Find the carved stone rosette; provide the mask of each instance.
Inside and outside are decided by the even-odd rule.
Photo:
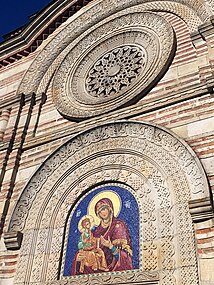
[[[68,53],[62,61],[54,76],[52,90],[53,98],[59,112],[68,118],[81,119],[94,116],[105,113],[131,102],[138,100],[155,84],[169,65],[174,49],[174,36],[172,28],[164,18],[154,13],[148,12],[139,12],[137,8],[134,7],[115,14],[104,21],[99,23],[93,30],[89,29],[82,36],[75,39],[76,44]]]
[[[103,98],[116,95],[122,93],[139,77],[141,72],[145,65],[145,55],[141,49],[136,46],[124,45],[116,48],[103,55],[93,66],[89,71],[86,77],[86,85],[85,83],[86,91],[93,97],[99,97]]]
[[[204,5],[200,0],[189,1],[189,0],[166,1],[124,0],[103,0],[99,1],[93,1],[75,14],[75,17],[71,17],[63,24],[63,28],[45,43],[43,44],[36,57],[27,71],[17,91],[17,96],[22,93],[29,94],[33,92],[37,94],[41,94],[47,90],[55,72],[59,67],[65,57],[75,46],[78,42],[91,32],[104,25],[110,22],[117,17],[126,14],[128,10],[132,13],[132,10],[139,13],[155,11],[160,11],[174,14],[181,18],[187,25],[191,32],[197,31],[199,25],[209,20],[209,18],[212,14],[212,12],[208,5]],[[153,32],[159,24],[155,21],[152,28]],[[98,41],[102,34],[96,33],[96,40]],[[86,46],[81,46],[80,49],[85,49]],[[106,30],[103,29],[104,35],[106,35]],[[142,23],[146,28],[147,24],[146,23]],[[166,35],[165,40],[169,40]],[[160,40],[165,38],[161,37]],[[134,27],[129,26],[133,29]]]
[[[172,284],[176,285],[185,284],[198,285],[197,261],[192,218],[190,214],[189,203],[194,206],[194,200],[197,207],[197,217],[199,212],[200,201],[206,201],[208,207],[209,189],[204,171],[198,159],[188,145],[166,130],[150,124],[125,121],[104,125],[78,135],[70,140],[53,153],[40,167],[26,186],[15,208],[8,228],[9,232],[21,231],[23,235],[23,241],[20,251],[15,284],[35,284],[39,285],[50,284],[126,284],[127,280],[135,284],[158,284],[165,285]],[[113,183],[127,185],[127,189],[131,188],[139,202],[140,216],[140,237],[141,243],[139,269],[127,272],[104,273],[78,277],[74,276],[64,277],[61,269],[64,261],[62,256],[66,246],[65,228],[70,211],[86,192],[101,184]]]

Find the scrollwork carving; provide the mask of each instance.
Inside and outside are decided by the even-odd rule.
[[[57,108],[60,112],[68,117],[77,118],[85,118],[104,113],[123,105],[131,100],[137,100],[137,96],[146,88],[154,82],[156,78],[166,67],[172,54],[174,46],[174,38],[172,29],[168,23],[161,17],[153,13],[134,12],[138,8],[132,7],[129,15],[126,10],[112,17],[111,22],[106,21],[94,30],[87,33],[83,39],[79,40],[76,44],[67,54],[55,74],[53,81],[53,98]]]
[[[125,283],[130,282],[127,284],[136,284],[136,282],[138,282],[137,284],[142,285],[146,284],[150,285],[154,285],[158,284],[159,276],[157,272],[149,273],[151,272],[139,272],[135,274],[133,273],[127,273],[125,278],[121,276],[115,274],[107,276],[102,276],[98,277],[94,276],[89,276],[85,275],[82,279],[75,278],[74,280],[70,279],[71,280],[66,280],[54,281],[45,283],[45,285],[79,285],[84,284],[88,285],[92,284],[96,285],[103,284],[103,285],[110,284],[121,285]]]
[[[151,241],[149,242],[145,242],[143,246],[143,266],[144,270],[149,271],[159,270],[158,269],[158,252],[157,254],[158,249],[157,245],[153,242]]]
[[[178,274],[181,275],[178,259],[182,262],[184,267],[194,268],[197,276],[197,271],[192,223],[188,208],[188,200],[199,195],[191,192],[189,175],[195,175],[195,172],[189,172],[184,170],[187,164],[179,161],[186,159],[183,155],[179,156],[177,149],[187,145],[178,140],[174,139],[173,135],[155,126],[133,122],[118,122],[103,126],[78,135],[66,143],[49,158],[34,175],[21,196],[11,220],[10,229],[23,230],[24,235],[20,258],[20,262],[24,262],[23,266],[28,273],[24,282],[22,273],[18,273],[16,283],[36,281],[41,280],[51,283],[56,276],[57,265],[59,261],[59,250],[62,245],[63,227],[68,213],[74,202],[88,189],[99,183],[113,181],[127,185],[132,188],[140,204],[142,244],[142,265],[149,270],[160,270],[160,284],[166,284],[170,280],[171,284],[179,284]],[[157,142],[155,134],[158,130],[160,137],[165,137],[164,143],[160,138]],[[96,276],[96,280],[108,280],[108,276]],[[48,265],[52,255],[55,259],[54,265]],[[111,284],[115,280],[112,276],[105,284]],[[188,158],[195,155],[187,148],[189,152]],[[196,162],[194,168],[198,167],[197,174],[201,171]],[[123,274],[117,274],[119,279],[123,280]],[[31,246],[26,246],[27,240],[29,240]],[[18,272],[23,268],[18,264]],[[72,279],[70,284],[78,284]],[[205,191],[200,191],[201,198]],[[83,277],[80,282],[85,282]]]
[[[17,92],[17,94],[25,93],[26,94],[34,92],[37,93],[44,92],[47,88],[52,77],[55,71],[59,66],[63,59],[72,47],[70,45],[71,43],[76,44],[75,40],[85,34],[85,31],[94,29],[98,23],[102,23],[101,26],[103,25],[102,21],[107,22],[109,17],[115,18],[116,12],[121,12],[125,9],[131,9],[132,6],[135,6],[136,11],[162,11],[175,14],[186,22],[191,32],[196,31],[199,25],[207,21],[212,14],[212,6],[204,5],[198,0],[191,1],[186,0],[168,1],[142,1],[136,0],[132,1],[126,0],[127,1],[104,0],[100,2],[94,2],[93,5],[87,6],[83,9],[77,18],[76,17],[74,22],[72,16],[67,25],[50,41],[47,44],[38,55],[26,73]],[[102,28],[105,34],[106,29]],[[94,40],[95,39],[91,38],[93,44]]]

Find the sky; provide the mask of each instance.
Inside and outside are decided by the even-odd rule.
[[[28,22],[28,16],[29,16],[42,9],[43,8],[52,1],[50,0],[3,0],[2,2],[1,0],[0,17],[0,42],[4,40],[3,39],[2,36],[15,30]]]

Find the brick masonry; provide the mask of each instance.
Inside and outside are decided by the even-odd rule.
[[[50,90],[46,92],[47,98],[46,103],[41,103],[41,98],[36,98],[34,103],[32,98],[25,98],[23,105],[17,97],[16,91],[25,72],[39,51],[37,50],[28,56],[8,65],[0,70],[0,98],[2,109],[0,116],[0,161],[1,165],[0,182],[0,214],[2,218],[3,234],[6,230],[12,210],[24,186],[32,174],[48,156],[74,134],[110,120],[121,119],[133,119],[139,121],[150,122],[169,129],[186,141],[195,152],[204,167],[210,184],[210,188],[214,193],[214,94],[207,89],[207,78],[213,75],[214,51],[214,34],[205,41],[201,39],[197,44],[192,41],[187,27],[183,20],[172,14],[166,13],[161,13],[172,25],[175,31],[177,39],[177,52],[169,69],[161,80],[147,95],[134,105],[122,109],[112,113],[78,123],[66,120],[58,113],[52,101]],[[210,221],[201,223],[196,226],[196,239],[201,268],[205,269],[208,259],[214,264],[214,223]],[[4,246],[2,238],[0,246],[0,278],[13,278],[16,271],[17,252],[8,252]],[[210,280],[204,272],[201,277],[205,284],[214,284],[205,282],[214,282],[213,272],[207,270]],[[3,216],[5,210],[7,215]]]

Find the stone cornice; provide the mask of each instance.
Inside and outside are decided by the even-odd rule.
[[[4,234],[4,237],[5,245],[8,251],[9,250],[16,250],[20,249],[23,236],[23,234],[21,232],[17,231],[13,232],[8,232]]]
[[[20,100],[22,100],[23,95],[24,97],[25,103],[29,102],[31,98],[31,95],[33,94],[30,93],[26,95],[22,93],[20,94],[18,94],[20,95],[12,98],[10,98],[8,99],[2,102],[1,101],[0,111],[6,109],[13,108],[11,107],[17,106],[18,103],[19,105]],[[36,95],[36,99],[35,97],[36,102],[41,100],[42,97],[44,93],[42,94]]]
[[[195,200],[190,201],[189,203],[190,213],[194,222],[196,223],[211,219],[213,219],[214,215],[212,201],[209,196],[207,198]]]
[[[92,0],[57,0],[52,2],[39,12],[32,16],[29,23],[8,34],[5,41],[0,44],[0,67],[3,67],[21,58],[26,56],[30,53],[36,50],[37,48],[48,36],[50,34],[63,22],[69,17],[75,13],[80,9]],[[189,8],[192,6],[193,11],[196,9],[199,14],[202,13],[203,14],[202,21],[209,19],[209,15],[204,6],[200,13],[197,9],[197,0],[193,0],[191,5],[188,4]],[[203,26],[203,33],[207,26],[206,22]],[[214,23],[213,22],[213,18],[210,18],[210,22]],[[176,0],[177,3],[181,2],[181,0]],[[151,0],[152,3],[155,0]]]
[[[7,56],[11,53],[13,53],[18,49],[24,48],[27,45],[33,40],[35,36],[39,34],[43,30],[45,25],[49,24],[61,11],[64,8],[69,5],[69,6],[78,1],[76,0],[75,0],[71,2],[67,0],[57,0],[59,1],[55,1],[49,5],[39,13],[37,17],[32,21],[23,29],[21,33],[12,38],[5,41],[0,45],[0,55],[1,57],[7,55]]]
[[[46,7],[37,14],[34,19],[30,21],[30,23],[23,27],[17,32],[11,33],[11,36],[8,36],[6,40],[0,44],[0,56],[1,60],[0,63],[0,67],[8,64],[20,58],[27,55],[31,52],[35,50],[42,42],[50,34],[63,22],[83,6],[87,4],[91,0],[56,0],[58,1],[53,1]]]
[[[140,115],[149,113],[154,111],[158,109],[166,108],[167,106],[171,106],[180,102],[184,102],[185,100],[189,100],[203,96],[209,94],[208,89],[205,85],[201,84],[190,86],[188,90],[186,87],[184,91],[178,90],[177,92],[166,94],[163,98],[158,100],[155,102],[152,100],[143,100],[142,104],[140,102],[133,106],[125,107],[120,109],[120,111],[117,110],[94,118],[88,119],[78,123],[73,123],[73,125],[70,125],[65,128],[62,128],[53,134],[37,136],[34,138],[25,142],[24,147],[25,150],[33,148],[37,146],[45,144],[55,140],[67,137],[83,131],[89,128],[101,125],[108,120],[112,121],[117,120],[130,119]],[[0,145],[1,150],[7,148],[7,143]],[[16,142],[13,147],[16,148]]]

